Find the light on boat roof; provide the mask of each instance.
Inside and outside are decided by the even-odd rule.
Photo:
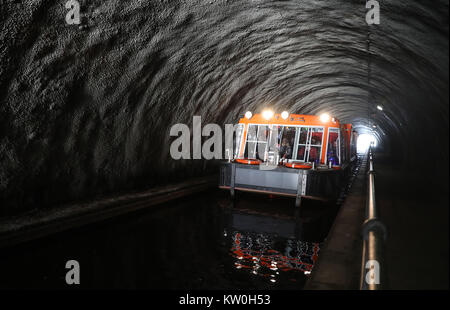
[[[325,123],[329,121],[330,120],[330,116],[326,113],[324,113],[320,115],[320,120]]]
[[[377,105],[377,109],[381,111],[383,111],[383,107],[381,105]]]
[[[289,113],[286,111],[284,111],[281,113],[281,117],[285,120],[289,117]]]
[[[252,112],[248,111],[245,113],[245,117],[248,119],[250,119],[252,116]]]
[[[267,120],[271,119],[273,117],[274,113],[272,110],[264,110],[262,113],[263,118]]]

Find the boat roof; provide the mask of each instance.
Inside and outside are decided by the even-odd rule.
[[[259,114],[255,114],[249,119],[244,116],[239,120],[239,123],[246,124],[267,124],[292,125],[319,126],[339,127],[341,123],[337,119],[330,117],[327,122],[322,121],[318,115],[310,115],[294,114],[290,114],[287,119],[283,119],[280,114],[274,114],[269,120],[265,119],[261,113],[257,113]]]

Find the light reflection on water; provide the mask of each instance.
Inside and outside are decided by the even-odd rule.
[[[244,200],[241,204],[228,209],[229,213],[228,223],[223,231],[223,236],[227,241],[228,247],[228,255],[233,259],[229,262],[234,270],[234,275],[238,274],[244,279],[258,278],[271,285],[268,287],[301,288],[311,273],[319,255],[321,243],[326,235],[331,224],[333,210],[312,206],[313,211],[307,216],[296,215],[295,210],[289,202],[282,201],[252,200]],[[290,284],[296,281],[296,285]]]
[[[270,200],[265,197],[246,196],[239,205],[232,205],[227,194],[214,192],[169,204],[150,210],[83,227],[14,247],[0,253],[0,288],[68,288],[65,282],[65,264],[68,259],[76,259],[80,262],[83,272],[81,288],[137,288],[160,289],[301,289],[308,277],[319,254],[319,244],[327,234],[331,221],[329,216],[315,215],[320,209],[314,206],[310,215],[294,216],[292,201]]]
[[[307,276],[311,273],[314,265],[318,258],[320,247],[319,243],[308,242],[292,238],[285,238],[272,234],[237,231],[235,230],[230,235],[231,248],[228,254],[234,258],[234,268],[248,274],[255,275],[265,279],[269,282],[276,283],[280,275],[285,274],[286,280],[295,282],[299,281],[303,282]],[[223,236],[229,236],[226,231]]]
[[[293,239],[288,239],[284,242],[286,246],[284,252],[274,250],[273,240],[269,235],[261,234],[257,234],[243,233],[235,231],[232,236],[233,244],[230,253],[236,259],[235,264],[236,269],[244,268],[254,273],[270,279],[272,283],[280,272],[293,271],[298,271],[305,274],[309,274],[318,258],[319,249],[319,243],[311,243]]]

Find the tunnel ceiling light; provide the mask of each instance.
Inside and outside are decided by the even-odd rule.
[[[248,111],[245,113],[245,117],[248,119],[250,119],[252,116],[252,112]]]
[[[289,115],[290,114],[286,111],[284,111],[281,113],[281,117],[285,120],[288,119]]]
[[[330,120],[330,116],[326,113],[324,113],[320,115],[320,120],[325,123],[329,121]]]
[[[272,110],[264,110],[262,113],[263,118],[267,120],[271,119],[273,117],[274,113]]]
[[[377,105],[377,109],[380,111],[383,111],[383,107],[381,105]]]

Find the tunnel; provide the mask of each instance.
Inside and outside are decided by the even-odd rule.
[[[278,113],[286,111],[292,114],[316,115],[327,113],[345,123],[350,123],[359,135],[368,134],[376,140],[375,167],[378,153],[380,162],[395,167],[395,176],[403,186],[416,185],[403,190],[419,197],[437,196],[440,203],[431,203],[411,212],[428,218],[430,223],[440,214],[448,214],[448,134],[449,130],[448,51],[448,0],[380,1],[379,23],[368,24],[366,1],[316,0],[256,1],[223,0],[125,1],[79,0],[80,23],[69,24],[66,20],[69,9],[64,4],[71,1],[2,1],[0,13],[0,218],[7,219],[58,208],[62,206],[117,194],[150,189],[217,173],[218,160],[170,158],[170,146],[174,139],[169,133],[173,125],[183,123],[192,129],[194,116],[200,116],[203,124],[234,124],[248,111],[259,113],[268,108]],[[438,243],[442,257],[448,257],[448,239],[418,240],[424,245]],[[441,227],[448,236],[448,219]]]

